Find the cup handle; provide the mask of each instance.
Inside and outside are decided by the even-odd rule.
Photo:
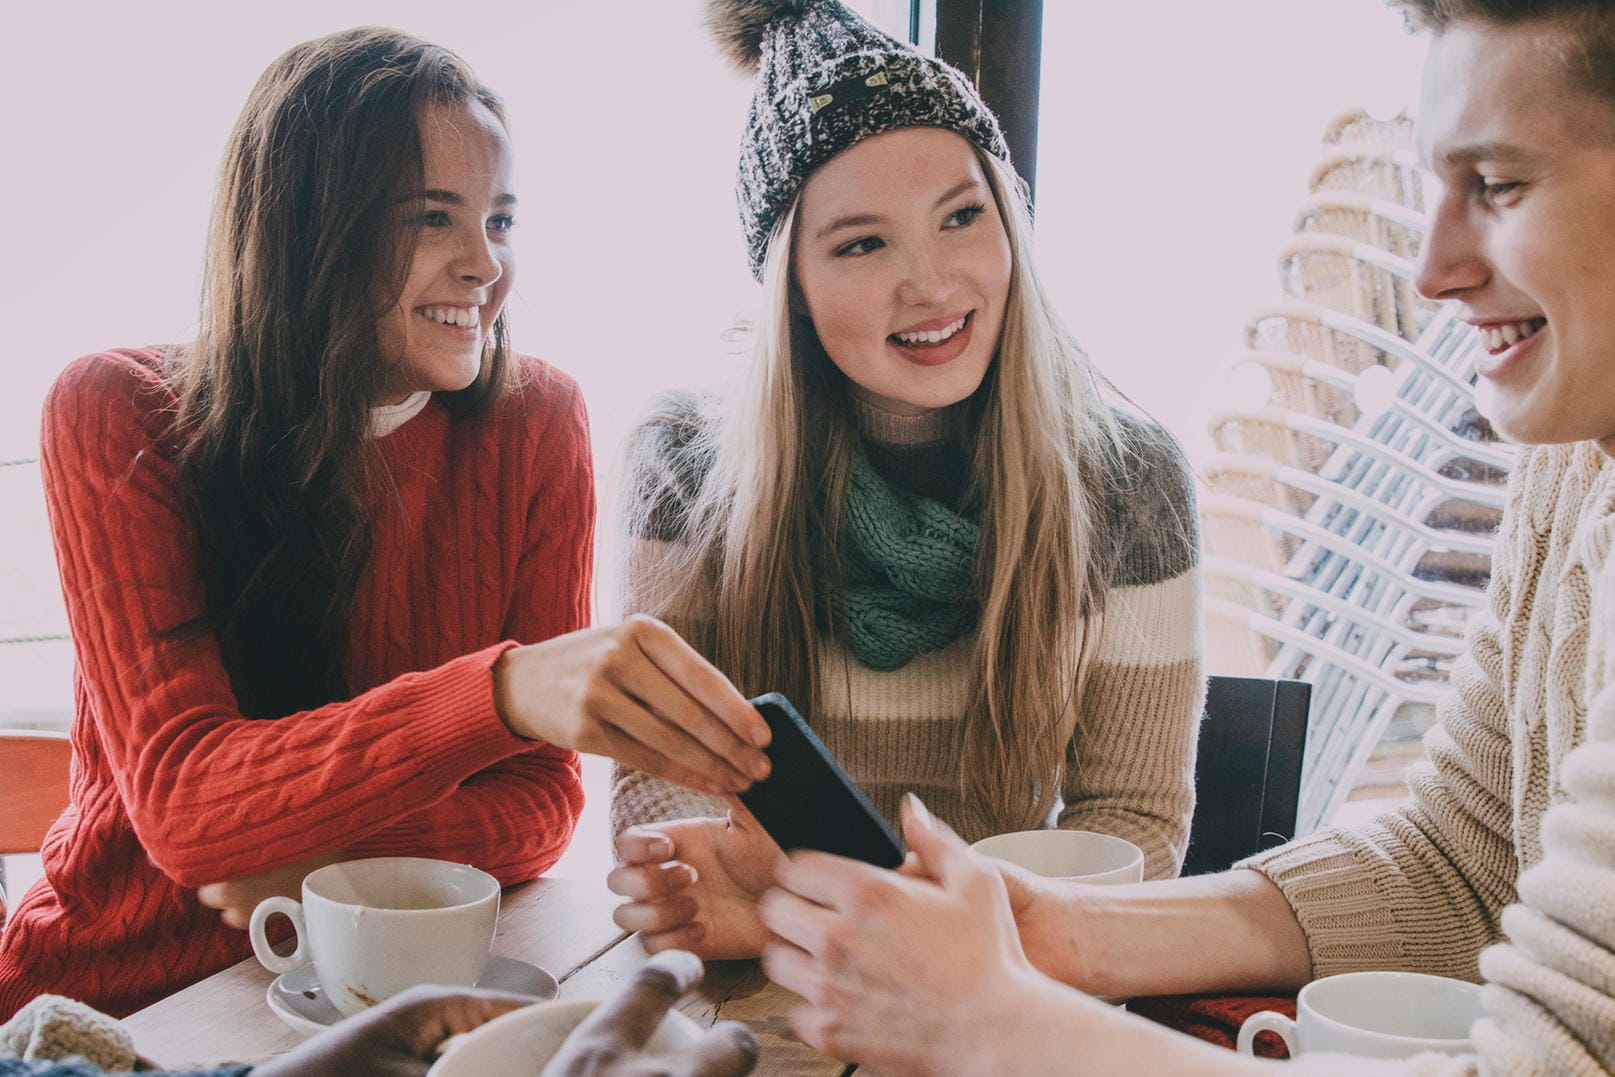
[[[249,926],[249,934],[254,954],[264,967],[274,973],[281,974],[305,964],[309,959],[307,951],[307,935],[301,903],[283,896],[274,896],[261,901],[253,911]],[[265,929],[268,919],[277,913],[285,915],[293,924],[297,947],[292,954],[284,956],[275,952],[266,936]]]
[[[1257,1035],[1264,1031],[1274,1032],[1282,1039],[1292,1058],[1298,1054],[1294,1038],[1295,1022],[1290,1018],[1275,1011],[1260,1011],[1248,1017],[1241,1026],[1237,1038],[1236,1049],[1240,1054],[1253,1055],[1254,1042]]]

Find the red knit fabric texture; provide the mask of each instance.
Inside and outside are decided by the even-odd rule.
[[[1294,1019],[1296,1014],[1295,996],[1204,996],[1166,996],[1134,999],[1127,1004],[1130,1011],[1173,1029],[1232,1050],[1236,1044],[1240,1028],[1246,1019],[1258,1012],[1270,1010]],[[1283,1042],[1275,1033],[1261,1033],[1254,1042],[1253,1049],[1256,1057],[1282,1059],[1289,1057]]]
[[[0,940],[0,1022],[40,992],[63,993],[120,1016],[251,955],[245,932],[226,927],[194,895],[199,886],[253,875],[338,847],[351,857],[410,854],[472,863],[509,884],[534,878],[560,857],[583,802],[577,754],[512,736],[493,709],[491,666],[505,649],[581,628],[588,623],[595,505],[587,421],[581,397],[570,378],[536,360],[522,360],[524,385],[477,418],[453,417],[437,400],[378,443],[388,477],[373,491],[374,553],[357,601],[346,667],[354,698],[267,722],[240,715],[214,639],[175,640],[162,634],[204,610],[193,531],[176,488],[172,423],[175,401],[160,373],[160,352],[147,349],[104,353],[76,361],[58,380],[44,407],[40,464],[76,656],[72,805],[52,829],[42,850],[46,877],[17,904]]]

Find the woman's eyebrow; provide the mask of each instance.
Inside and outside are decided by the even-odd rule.
[[[934,204],[934,208],[938,208],[969,190],[974,188],[978,189],[982,186],[980,181],[974,177],[967,177],[938,198]]]
[[[843,228],[867,226],[880,223],[884,218],[874,214],[856,214],[835,219],[818,231],[813,238],[820,239]],[[969,190],[982,188],[981,180],[973,177],[967,177],[940,196],[935,202],[933,208],[938,208]]]
[[[822,238],[838,230],[851,227],[862,227],[878,223],[883,219],[879,215],[867,214],[858,214],[837,218],[819,230],[815,235],[815,239]]]
[[[465,199],[457,192],[446,189],[433,188],[424,191],[422,197],[425,201],[461,206],[466,204]],[[492,205],[502,207],[516,204],[518,200],[516,195],[509,193],[504,193],[493,199]]]

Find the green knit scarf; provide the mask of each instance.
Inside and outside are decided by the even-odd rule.
[[[854,458],[847,495],[845,593],[824,595],[857,661],[872,670],[888,671],[900,668],[918,655],[940,649],[974,629],[978,611],[972,587],[972,568],[979,531],[978,523],[941,502],[896,489],[858,451]]]

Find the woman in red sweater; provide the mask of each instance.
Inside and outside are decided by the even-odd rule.
[[[40,458],[77,661],[72,804],[45,840],[45,878],[19,902],[0,938],[0,1021],[40,992],[64,993],[120,1016],[249,955],[244,919],[262,896],[295,892],[306,871],[334,859],[405,854],[472,862],[509,884],[537,877],[565,848],[582,804],[576,750],[596,751],[719,794],[766,773],[766,727],[731,685],[666,627],[648,619],[587,631],[594,501],[586,415],[574,382],[554,368],[510,353],[502,309],[512,278],[513,181],[501,103],[452,53],[391,31],[353,30],[293,47],[260,78],[230,139],[212,223],[199,339],[187,347],[106,352],[77,361],[60,378],[45,404]]]

